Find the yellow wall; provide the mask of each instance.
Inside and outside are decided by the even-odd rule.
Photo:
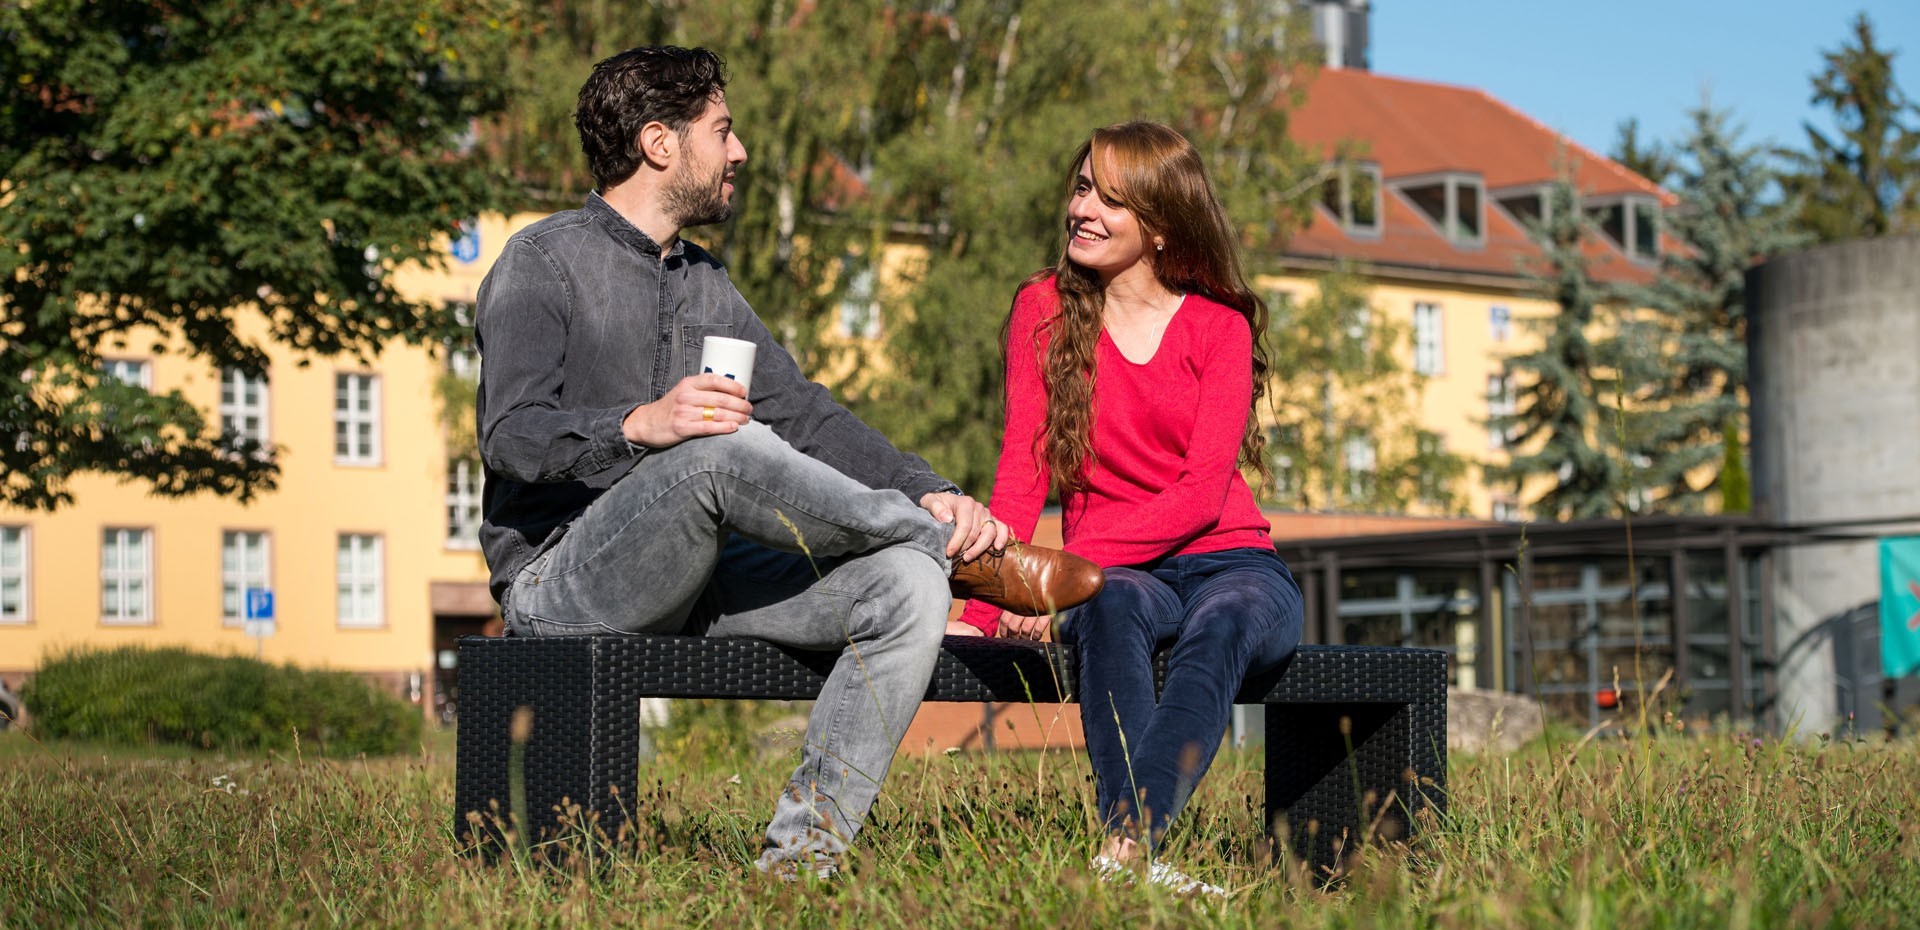
[[[445,364],[436,350],[396,344],[366,362],[350,358],[302,358],[282,349],[270,352],[268,407],[270,441],[280,446],[280,488],[247,504],[204,495],[175,501],[149,496],[144,486],[91,475],[72,482],[76,502],[51,515],[0,508],[0,524],[29,528],[29,611],[24,623],[0,623],[0,674],[14,684],[50,651],[74,646],[181,645],[207,651],[254,655],[257,642],[221,617],[221,534],[229,529],[270,534],[269,578],[275,594],[276,632],[257,644],[265,659],[372,673],[398,683],[416,671],[430,682],[434,656],[430,583],[484,584],[487,570],[478,549],[446,539],[447,464],[434,385]],[[153,622],[137,626],[105,625],[101,615],[101,535],[109,526],[153,530]],[[336,540],[341,533],[369,533],[383,537],[384,625],[371,629],[344,628],[337,623]],[[333,452],[333,379],[337,372],[376,373],[380,378],[380,459],[375,465],[336,464]],[[481,255],[469,264],[449,259],[445,271],[401,269],[395,282],[412,297],[470,302],[512,227],[532,220],[493,217],[480,223]],[[219,372],[180,353],[151,354],[149,334],[137,334],[108,357],[150,360],[154,390],[180,388],[218,427]],[[252,316],[242,330],[258,336],[261,322]]]
[[[1488,488],[1479,466],[1506,460],[1506,453],[1493,447],[1486,424],[1488,413],[1487,381],[1502,371],[1507,357],[1531,350],[1540,344],[1539,332],[1526,321],[1548,318],[1557,310],[1553,303],[1500,288],[1468,285],[1428,284],[1362,276],[1371,310],[1393,320],[1411,334],[1416,303],[1433,303],[1441,309],[1441,371],[1425,379],[1413,408],[1421,427],[1441,435],[1447,449],[1474,464],[1457,489],[1471,516],[1494,516],[1494,492]],[[1287,291],[1297,303],[1317,293],[1317,277],[1310,275],[1262,276],[1256,283],[1263,293]],[[1492,306],[1507,306],[1510,320],[1506,340],[1495,341],[1490,323]],[[1403,367],[1413,370],[1413,349],[1410,339],[1399,352]],[[1275,372],[1277,378],[1290,377],[1290,372]],[[1423,513],[1417,503],[1409,510]]]

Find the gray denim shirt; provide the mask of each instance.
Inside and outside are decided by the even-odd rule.
[[[734,287],[721,263],[705,250],[680,238],[667,254],[595,193],[581,209],[554,214],[513,235],[478,290],[475,325],[482,366],[475,414],[485,475],[481,540],[496,600],[529,561],[560,538],[567,525],[614,482],[645,462],[646,449],[626,442],[621,427],[627,414],[696,372],[704,337],[717,334],[750,340],[759,345],[750,396],[755,416],[797,449],[876,489],[898,489],[915,501],[928,492],[958,490],[918,456],[902,452],[832,399],[825,387],[809,381]]]

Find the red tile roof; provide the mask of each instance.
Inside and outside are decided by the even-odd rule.
[[[1318,260],[1346,259],[1413,270],[1524,277],[1529,263],[1538,261],[1542,252],[1519,224],[1492,200],[1503,189],[1551,184],[1566,164],[1583,196],[1649,195],[1670,206],[1676,198],[1648,180],[1566,138],[1480,90],[1346,69],[1326,69],[1311,78],[1303,105],[1293,113],[1291,135],[1301,146],[1330,158],[1341,144],[1360,146],[1355,156],[1378,165],[1386,185],[1382,192],[1383,222],[1377,236],[1350,235],[1324,207],[1317,206],[1308,227],[1293,236],[1284,252],[1291,258]],[[1394,180],[1444,172],[1479,175],[1487,192],[1485,235],[1482,245],[1455,244],[1418,209],[1391,188]],[[1603,240],[1587,247],[1591,273],[1606,281],[1644,281],[1652,278],[1652,267],[1635,262]],[[1677,247],[1663,239],[1662,248]]]

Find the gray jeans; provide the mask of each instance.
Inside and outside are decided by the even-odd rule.
[[[951,530],[897,491],[871,489],[794,449],[763,424],[751,423],[735,434],[694,439],[652,454],[574,520],[561,540],[526,566],[508,590],[503,609],[508,629],[517,635],[664,633],[755,638],[793,647],[842,652],[812,711],[800,764],[776,805],[759,865],[766,869],[790,860],[805,868],[833,861],[860,827],[930,680],[950,603],[945,546]]]

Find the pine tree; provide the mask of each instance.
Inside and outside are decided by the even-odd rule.
[[[1705,105],[1690,112],[1691,133],[1680,146],[1674,185],[1681,202],[1665,216],[1665,228],[1683,247],[1662,253],[1659,275],[1650,286],[1629,291],[1626,301],[1652,311],[1622,324],[1622,343],[1638,347],[1623,362],[1625,375],[1639,387],[1625,419],[1628,451],[1647,464],[1637,477],[1651,492],[1655,508],[1671,512],[1698,512],[1717,500],[1726,434],[1739,435],[1746,408],[1745,273],[1751,266],[1805,240],[1792,230],[1792,210],[1780,206],[1775,173],[1762,149],[1743,145],[1726,112]]]
[[[1666,185],[1679,167],[1675,153],[1658,141],[1645,141],[1641,137],[1637,118],[1629,118],[1617,124],[1615,144],[1608,157],[1635,173],[1659,185]]]
[[[261,4],[224,0],[179,4],[48,0],[0,6],[0,407],[0,502],[49,510],[71,500],[70,479],[85,472],[138,480],[167,497],[212,491],[244,500],[275,485],[273,450],[214,430],[179,390],[158,394],[108,376],[99,363],[111,351],[182,351],[213,366],[260,376],[267,364],[263,340],[310,355],[371,354],[396,338],[422,343],[446,329],[442,307],[403,298],[386,272],[396,264],[439,262],[445,236],[492,203],[497,184],[470,154],[470,126],[502,103],[501,59],[514,24],[509,3],[490,0],[422,0],[401,4]],[[242,318],[266,320],[264,340],[243,336]]]
[[[1489,481],[1515,484],[1523,492],[1532,479],[1546,477],[1552,484],[1527,504],[1537,518],[1552,520],[1596,518],[1615,513],[1625,471],[1612,437],[1619,407],[1619,382],[1602,373],[1614,369],[1607,347],[1591,339],[1600,309],[1609,296],[1589,273],[1581,244],[1595,234],[1576,189],[1564,178],[1549,187],[1546,216],[1532,229],[1545,252],[1544,265],[1534,273],[1538,293],[1558,306],[1556,314],[1530,324],[1542,331],[1541,348],[1508,359],[1507,368],[1515,383],[1515,412],[1490,419],[1489,427],[1507,437],[1510,460],[1486,467]]]
[[[1895,52],[1877,47],[1870,22],[1863,12],[1854,21],[1853,43],[1824,54],[1825,68],[1813,78],[1812,103],[1832,109],[1840,134],[1834,139],[1806,123],[1810,152],[1785,152],[1795,169],[1784,177],[1787,193],[1799,201],[1799,225],[1821,242],[1920,231],[1920,128],[1914,103],[1895,85],[1892,64]]]

